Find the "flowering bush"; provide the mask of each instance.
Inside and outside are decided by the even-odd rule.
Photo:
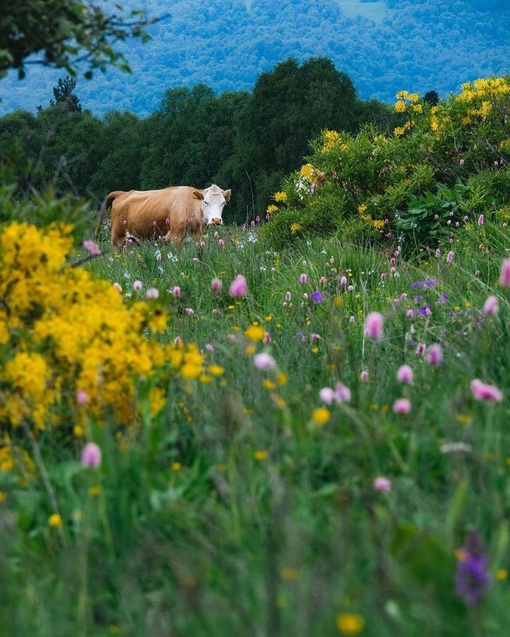
[[[372,241],[382,237],[402,244],[409,249],[431,246],[444,239],[452,240],[455,229],[490,209],[496,217],[505,206],[510,179],[508,164],[510,148],[507,123],[510,112],[510,77],[483,79],[463,85],[461,93],[432,106],[418,96],[404,91],[398,94],[395,109],[402,119],[402,125],[394,129],[392,135],[383,134],[370,124],[355,135],[343,132],[325,131],[313,145],[314,152],[309,161],[325,175],[325,183],[304,198],[294,184],[299,184],[300,174],[295,173],[284,181],[289,194],[281,209],[272,205],[269,228],[264,233],[273,241],[286,231],[286,240],[300,236],[309,228],[314,232],[323,234],[340,229],[344,233],[349,224],[361,222],[372,234]],[[297,224],[301,225],[300,232],[292,232]],[[312,223],[314,215],[320,222]]]
[[[136,422],[138,408],[134,400],[136,381],[155,377],[150,396],[151,411],[156,414],[165,403],[165,387],[170,377],[179,371],[186,378],[196,378],[201,374],[203,359],[195,347],[186,348],[181,344],[164,345],[147,336],[166,328],[166,317],[157,307],[144,302],[136,302],[128,307],[115,287],[109,282],[96,279],[80,267],[70,267],[67,262],[73,243],[70,226],[61,223],[50,226],[43,231],[24,223],[14,222],[4,228],[0,236],[0,349],[3,365],[0,371],[1,402],[0,417],[3,426],[14,427],[24,424],[36,429],[67,422],[65,404],[85,409],[98,417],[111,411],[119,424],[130,425]]]

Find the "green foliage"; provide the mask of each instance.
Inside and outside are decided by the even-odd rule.
[[[364,634],[380,637],[502,635],[507,622],[508,496],[506,402],[475,401],[468,385],[475,376],[504,388],[510,380],[509,348],[493,346],[506,340],[510,322],[509,297],[497,283],[509,233],[498,220],[470,227],[471,243],[462,250],[460,237],[453,263],[435,257],[418,267],[398,257],[395,276],[389,276],[390,256],[344,238],[313,237],[276,253],[267,251],[256,227],[248,234],[219,228],[224,245],[210,232],[203,248],[148,243],[96,259],[86,266],[98,276],[121,283],[126,304],[144,305],[145,289],[156,286],[171,319],[161,341],[193,341],[223,373],[194,384],[176,379],[168,385],[161,411],[152,413],[152,379],[137,378],[135,399],[141,415],[140,427],[123,434],[113,414],[93,415],[86,404],[67,414],[71,425],[82,424],[87,436],[58,439],[51,425],[31,442],[19,430],[8,445],[0,446],[2,510],[0,579],[5,601],[0,610],[0,623],[12,634],[109,634],[117,632],[208,635],[274,633],[310,636],[333,631],[340,615],[361,617]],[[492,580],[479,605],[471,609],[455,591],[456,554],[473,528],[480,530]],[[364,335],[364,315],[375,308],[385,315],[383,339],[373,342]],[[349,402],[326,405],[318,392],[341,381],[352,391]],[[442,342],[444,363],[434,367],[415,352],[418,341],[428,345]],[[87,468],[79,462],[85,440],[93,440],[102,450],[101,466]],[[245,273],[250,295],[239,300],[229,296],[228,285],[237,273]],[[254,352],[274,355],[277,369],[264,372],[254,366]],[[491,317],[480,310],[489,293],[499,295],[500,312]],[[402,362],[412,366],[415,381],[403,385],[395,377]],[[392,403],[403,395],[411,399],[411,414],[394,413]],[[383,475],[392,481],[389,493],[375,491],[373,478]],[[315,409],[326,409],[330,420],[320,426],[314,419]],[[212,277],[222,278],[223,288],[214,295],[210,286]],[[484,236],[488,252],[471,249]],[[315,304],[310,295],[319,290],[324,299]],[[360,371],[368,371],[368,382],[360,381]],[[352,291],[338,281],[345,275]],[[6,471],[11,452],[17,460]]]
[[[92,225],[92,218],[90,214],[90,205],[87,201],[79,199],[71,195],[56,197],[53,190],[50,186],[42,194],[32,190],[30,195],[21,202],[17,199],[16,187],[12,184],[5,186],[0,186],[0,222],[1,226],[14,222],[22,222],[42,228],[57,225],[61,223],[68,224],[75,242],[80,244],[87,235],[91,233]]]
[[[81,112],[82,108],[78,97],[73,92],[76,86],[76,82],[73,78],[68,77],[64,78],[59,78],[57,86],[52,90],[55,98],[55,104],[62,104],[67,110]],[[51,102],[52,106],[53,102]]]
[[[435,249],[442,238],[447,238],[453,244],[455,230],[465,223],[474,221],[480,215],[505,206],[509,179],[509,145],[506,122],[509,112],[510,79],[505,77],[486,79],[463,85],[461,95],[452,96],[434,106],[417,95],[404,92],[398,94],[395,110],[403,118],[390,136],[383,134],[372,125],[363,127],[357,134],[325,130],[314,144],[310,163],[324,173],[326,185],[316,189],[311,200],[316,208],[320,209],[321,201],[330,202],[335,193],[337,197],[336,214],[347,220],[360,218],[375,230],[384,233],[397,248],[409,254]],[[289,207],[303,207],[292,195],[286,202]],[[274,234],[281,234],[281,227],[274,226]],[[283,180],[283,187],[288,188],[289,182]],[[271,223],[278,217],[274,212]]]
[[[25,78],[27,64],[37,63],[65,69],[72,76],[76,75],[79,53],[83,56],[81,61],[85,60],[88,68],[84,75],[91,78],[93,69],[105,70],[108,65],[115,65],[125,70],[129,70],[125,57],[113,49],[110,40],[124,40],[128,37],[146,37],[144,29],[149,24],[142,11],[131,11],[127,16],[122,14],[120,4],[116,8],[116,12],[109,14],[98,6],[85,3],[80,0],[21,0],[5,0],[2,5],[2,15],[0,19],[0,79],[10,69],[17,69],[19,79]],[[40,55],[39,58],[26,59],[34,55]]]

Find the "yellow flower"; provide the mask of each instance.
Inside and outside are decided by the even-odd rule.
[[[268,206],[267,205],[266,212],[270,215],[278,211],[278,207],[276,205],[272,204]]]
[[[56,513],[53,513],[48,519],[48,523],[50,527],[57,528],[61,527],[62,525],[62,520],[60,515]]]
[[[267,451],[263,450],[258,450],[254,452],[253,455],[256,460],[262,461],[267,459],[269,454],[268,453]]]
[[[275,389],[276,389],[276,385],[272,380],[268,379],[264,379],[263,384],[264,388],[269,390],[271,391]]]
[[[280,574],[281,578],[285,581],[291,581],[296,580],[300,577],[300,573],[298,569],[293,568],[289,567],[285,567],[280,570]]]
[[[1,491],[0,492],[0,503],[4,502],[5,501],[7,496],[5,492]]]
[[[101,492],[101,487],[96,485],[97,486],[91,486],[89,489],[89,495],[94,496],[98,496]]]
[[[246,346],[244,351],[247,356],[252,356],[256,351],[256,346],[254,345],[250,345]]]
[[[77,424],[73,426],[73,435],[76,437],[83,437],[85,434],[85,432],[82,426]]]
[[[180,462],[176,461],[174,461],[171,465],[171,467],[172,471],[177,472],[181,470],[182,469],[182,465]]]
[[[280,201],[284,202],[287,201],[287,193],[283,191],[279,191],[274,194],[274,197],[275,201],[280,202]]]
[[[261,326],[256,324],[251,324],[245,331],[245,335],[248,340],[256,342],[258,341],[262,341],[264,337],[265,333],[265,329]]]
[[[496,579],[500,581],[507,579],[508,575],[508,573],[506,569],[498,569],[496,572]]]
[[[334,148],[337,147],[341,139],[339,133],[335,131],[328,130],[323,133],[324,143],[321,152],[325,153]]]
[[[223,375],[225,371],[225,368],[219,365],[212,365],[208,366],[206,371],[211,375],[216,377],[219,376]]]
[[[320,426],[322,426],[328,423],[331,417],[331,415],[328,409],[324,407],[314,409],[311,416],[314,423]]]
[[[399,113],[405,112],[406,109],[406,105],[404,101],[402,100],[398,100],[395,105],[395,111]]]
[[[302,229],[302,228],[301,224],[295,222],[290,225],[290,230],[292,234],[295,234],[301,231]]]
[[[287,376],[282,372],[278,372],[276,378],[277,383],[280,385],[285,385],[287,382]]]
[[[365,623],[363,618],[357,614],[347,613],[343,613],[338,615],[337,620],[337,627],[340,633],[344,635],[357,635],[362,632]]]

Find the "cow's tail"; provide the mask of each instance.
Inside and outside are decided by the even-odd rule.
[[[111,209],[112,204],[115,199],[122,191],[115,191],[108,194],[105,198],[101,206],[100,210],[98,223],[95,232],[95,241],[97,242],[99,238],[100,231],[102,226],[103,220],[106,210]]]

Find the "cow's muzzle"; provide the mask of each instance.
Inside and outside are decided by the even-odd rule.
[[[212,218],[211,220],[211,224],[216,225],[222,225],[223,221],[222,218]]]

